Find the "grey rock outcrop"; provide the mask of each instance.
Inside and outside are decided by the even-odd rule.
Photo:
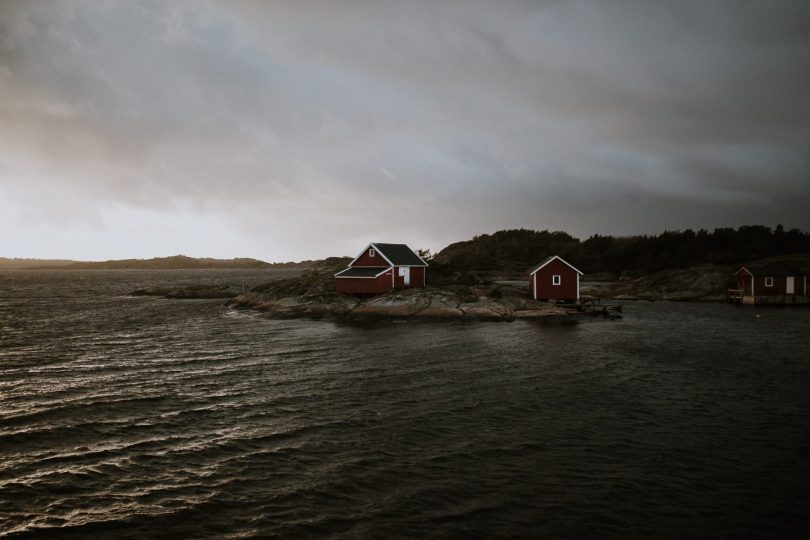
[[[448,320],[511,321],[517,318],[548,321],[561,319],[574,320],[566,309],[535,301],[519,299],[513,296],[505,296],[498,300],[484,296],[474,296],[474,291],[464,290],[458,291],[430,288],[399,291],[366,299],[361,299],[336,293],[302,295],[293,297],[275,298],[272,288],[265,287],[264,292],[254,292],[238,295],[228,303],[234,308],[260,310],[271,317],[284,318],[333,318],[352,323],[374,322],[388,320]]]

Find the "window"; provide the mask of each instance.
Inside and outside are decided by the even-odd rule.
[[[773,277],[765,277],[765,287],[773,287]]]
[[[552,280],[552,284],[556,286],[560,285],[561,283],[561,275],[553,275]]]
[[[369,257],[375,257],[375,250],[373,249],[369,249]]]

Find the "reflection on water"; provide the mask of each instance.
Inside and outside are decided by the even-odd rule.
[[[255,284],[269,279],[266,271],[0,272],[0,538],[193,537],[228,538],[273,537],[657,537],[800,537],[810,503],[810,310],[769,309],[707,304],[642,303],[629,305],[620,321],[588,320],[575,327],[545,328],[528,322],[464,324],[398,324],[364,328],[314,321],[275,321],[222,307],[219,301],[172,301],[124,296],[132,289],[165,283],[225,282]]]

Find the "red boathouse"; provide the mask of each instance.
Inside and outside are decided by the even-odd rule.
[[[425,286],[427,263],[405,244],[371,243],[350,263],[348,268],[335,274],[337,292],[347,294],[381,294],[396,289]]]
[[[729,299],[747,304],[758,304],[807,303],[809,291],[808,286],[808,275],[810,269],[788,265],[774,265],[770,266],[745,266],[736,271],[737,289],[729,289]]]
[[[529,282],[530,292],[533,299],[558,302],[577,302],[580,297],[579,289],[580,277],[583,273],[558,256],[554,255],[546,258],[529,272]]]

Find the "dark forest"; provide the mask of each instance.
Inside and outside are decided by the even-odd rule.
[[[684,268],[704,264],[728,265],[781,255],[810,252],[810,234],[795,228],[786,231],[782,225],[773,228],[761,225],[749,225],[736,228],[717,228],[710,232],[704,229],[666,231],[658,235],[645,235],[626,237],[594,235],[583,241],[561,231],[536,231],[525,229],[505,230],[477,236],[470,240],[451,244],[433,257],[431,266],[441,268],[466,269],[482,271],[524,272],[548,255],[559,255],[583,271],[590,274],[605,272],[634,276],[647,274],[666,269]]]

